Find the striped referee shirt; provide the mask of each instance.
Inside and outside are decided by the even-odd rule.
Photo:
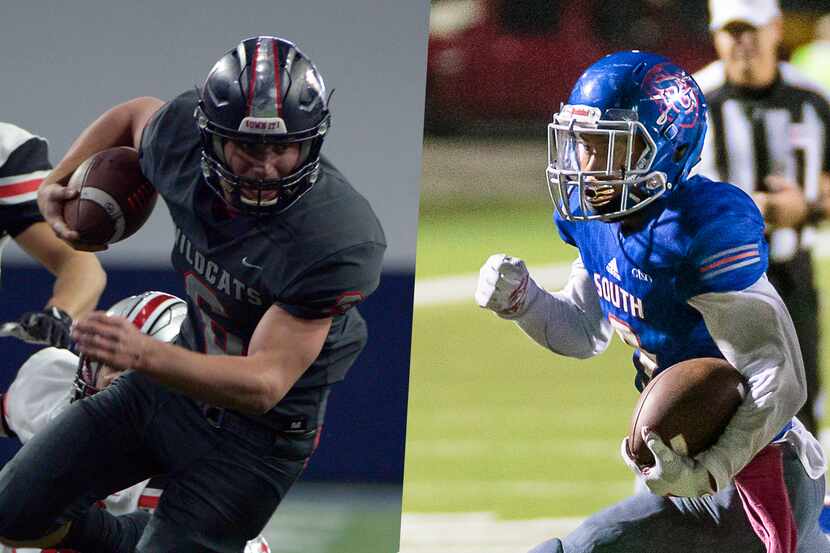
[[[12,124],[0,122],[0,254],[10,238],[19,234],[35,223],[43,220],[36,204],[37,189],[51,168],[48,158],[48,149],[46,140]]]
[[[778,79],[765,89],[750,89],[726,83],[724,64],[717,60],[694,75],[704,93],[708,106],[708,130],[700,162],[694,171],[712,179],[733,183],[748,193],[767,190],[764,180],[767,175],[781,175],[800,185],[808,202],[816,202],[819,197],[821,172],[830,172],[830,98],[820,86],[804,77],[791,64],[779,62]],[[783,228],[774,230],[769,237],[771,262],[787,262],[800,250],[810,250],[815,240],[815,227],[810,223],[798,229]]]

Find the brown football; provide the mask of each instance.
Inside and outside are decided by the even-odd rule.
[[[695,456],[715,443],[738,408],[746,392],[744,377],[730,364],[720,358],[694,358],[676,364],[659,373],[644,389],[634,410],[629,435],[629,452],[640,467],[653,466],[654,457],[642,438],[641,429],[646,426],[659,434],[665,443],[677,453],[688,456]]]
[[[133,234],[144,224],[154,208],[157,198],[157,191],[141,172],[136,149],[126,147],[117,147],[98,152],[82,163],[75,171],[69,181],[68,186],[80,190],[80,195],[65,203],[63,214],[68,227],[80,234],[80,242],[95,245],[111,244],[125,239]]]

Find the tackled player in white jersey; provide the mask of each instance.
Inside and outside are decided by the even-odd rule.
[[[87,359],[83,356],[79,357],[67,349],[49,347],[40,350],[27,359],[18,371],[15,379],[6,393],[1,395],[2,403],[0,436],[17,437],[24,444],[49,423],[72,402],[83,400],[109,385],[120,373]],[[107,314],[124,317],[146,334],[169,343],[177,336],[187,312],[186,303],[178,297],[158,291],[152,291],[122,299],[110,308]],[[151,514],[163,493],[165,476],[146,480],[99,501],[97,506],[117,516],[143,511]],[[248,542],[243,553],[269,553],[270,549],[264,537],[260,536]],[[26,548],[14,548],[0,544],[0,553],[37,553],[42,551],[60,553],[68,550],[45,550]]]

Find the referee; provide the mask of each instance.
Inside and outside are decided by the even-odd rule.
[[[821,417],[820,386],[818,364],[819,334],[819,312],[811,249],[816,238],[815,227],[830,211],[830,99],[820,87],[799,74],[790,64],[777,61],[782,35],[781,13],[777,0],[709,0],[710,28],[719,59],[694,75],[705,95],[709,109],[709,130],[697,171],[711,178],[734,183],[753,196],[767,223],[770,258],[768,276],[789,309],[799,338],[807,377],[808,400],[797,416],[813,434],[817,433],[817,419]]]

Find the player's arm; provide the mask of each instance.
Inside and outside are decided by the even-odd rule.
[[[118,105],[105,112],[80,134],[61,161],[44,180],[38,191],[38,205],[46,221],[58,237],[71,243],[79,238],[77,232],[68,229],[62,216],[63,204],[77,195],[77,191],[70,190],[65,185],[71,175],[80,164],[95,153],[112,147],[125,146],[139,148],[143,130],[152,117],[164,104],[161,100],[151,97],[140,97]]]
[[[809,206],[803,192],[797,183],[779,175],[770,175],[765,178],[765,182],[768,192],[754,192],[753,198],[757,206],[763,215],[766,222],[773,227],[784,228],[795,228],[802,224],[809,215]]]
[[[803,364],[793,323],[781,298],[764,276],[748,288],[740,291],[708,293],[691,298],[688,303],[700,312],[710,333],[727,360],[743,374],[748,384],[748,394],[716,444],[696,458],[715,479],[718,489],[723,489],[741,469],[749,463],[755,455],[773,439],[798,411],[806,400],[806,388]]]
[[[748,386],[747,394],[737,412],[716,444],[697,457],[698,464],[706,469],[713,479],[717,489],[722,489],[790,420],[805,401],[806,391],[803,364],[794,328],[788,312],[781,299],[764,275],[767,265],[767,246],[763,235],[764,221],[745,195],[730,192],[727,187],[720,198],[722,218],[705,220],[689,246],[687,259],[691,266],[681,292],[690,306],[700,312],[707,329],[726,360],[745,376]]]
[[[52,295],[45,307],[57,307],[74,319],[94,308],[106,284],[106,275],[94,254],[76,251],[57,238],[46,223],[39,222],[33,224],[14,238],[17,244],[27,253],[55,276]]]
[[[822,172],[819,181],[819,194],[818,198],[815,202],[811,202],[808,206],[807,222],[810,224],[818,224],[830,218],[830,173]]]
[[[512,320],[530,337],[545,348],[562,355],[579,358],[588,358],[603,352],[609,344],[612,332],[611,326],[603,315],[595,287],[580,257],[572,263],[570,275],[566,285],[560,292],[550,293],[538,286],[530,276],[522,260],[496,253],[488,259],[480,271],[476,297],[477,304],[495,311],[500,317]]]
[[[262,414],[274,407],[285,395],[320,353],[331,325],[331,317],[310,319],[296,317],[274,304],[266,312],[258,324],[252,336],[247,356],[208,355],[194,352],[171,344],[161,343],[141,333],[127,319],[106,316],[104,312],[95,312],[76,323],[73,334],[82,352],[111,366],[123,370],[134,370],[144,373],[165,385],[178,390],[200,401],[250,414]]]

